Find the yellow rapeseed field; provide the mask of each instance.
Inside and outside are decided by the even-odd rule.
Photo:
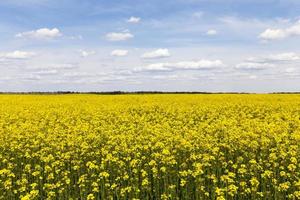
[[[6,200],[15,199],[27,200],[44,199],[60,199],[75,200],[79,199],[96,200],[124,199],[133,200],[162,199],[187,200],[218,199],[300,199],[300,95],[225,95],[52,95],[0,95],[0,199]]]

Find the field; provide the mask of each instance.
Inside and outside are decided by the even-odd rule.
[[[218,199],[300,199],[300,95],[170,95],[4,95],[0,96],[0,199],[6,200],[15,199],[29,200],[42,199],[86,199],[90,200],[131,199],[163,199],[187,200]]]

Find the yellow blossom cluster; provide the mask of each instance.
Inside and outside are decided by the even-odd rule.
[[[98,200],[129,199],[136,200],[159,199],[163,200],[256,199],[300,199],[300,126],[300,95],[238,95],[234,94],[206,95],[170,95],[0,95],[0,200],[36,200],[77,199]]]

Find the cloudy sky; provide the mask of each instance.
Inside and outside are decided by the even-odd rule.
[[[300,91],[300,0],[146,0],[8,0],[0,0],[0,91],[55,91],[59,90],[86,91],[111,91],[115,90],[134,91],[144,90],[177,91],[204,91],[261,92]]]

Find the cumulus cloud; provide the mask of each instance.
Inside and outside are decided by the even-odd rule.
[[[133,17],[131,17],[126,21],[129,23],[139,23],[141,19],[142,18],[131,16]]]
[[[198,70],[213,69],[225,66],[222,61],[218,60],[206,60],[202,59],[204,60],[194,61],[186,61],[178,62],[170,63],[172,62],[161,63],[157,63],[151,64],[143,68],[137,69],[137,71],[164,71],[183,70]]]
[[[259,35],[259,38],[266,40],[271,40],[282,39],[286,37],[287,37],[287,35],[285,31],[286,30],[278,29],[267,29]]]
[[[264,56],[256,57],[251,57],[245,60],[245,62],[240,63],[235,66],[236,69],[245,70],[263,70],[275,67],[276,66],[280,66],[283,64],[289,64],[294,63],[298,61],[300,61],[300,57],[297,53],[291,52],[286,52],[288,53],[272,54]]]
[[[171,55],[168,49],[157,49],[157,50],[149,52],[144,53],[141,57],[147,59],[159,58],[170,57]]]
[[[26,68],[29,70],[38,70],[43,71],[60,70],[69,70],[76,69],[78,68],[78,64],[64,63],[62,64],[52,64],[40,66],[31,66]]]
[[[294,36],[300,36],[300,21],[298,21],[298,22],[291,26],[287,28],[283,29],[275,29],[269,28],[267,29],[259,35],[259,38],[265,40],[278,40],[283,39]]]
[[[285,52],[287,53],[273,54],[266,56],[250,58],[247,59],[247,61],[252,62],[284,62],[299,61],[300,59],[300,55],[296,54],[298,53],[290,52]]]
[[[56,70],[44,70],[40,71],[37,71],[33,73],[41,76],[45,76],[54,75],[58,74],[58,71]]]
[[[242,62],[244,63],[240,63],[235,66],[236,69],[247,70],[262,70],[272,67],[274,67],[274,65],[269,63],[265,63],[249,62]]]
[[[79,50],[79,51],[81,55],[81,57],[86,57],[96,54],[96,52],[95,51],[91,51]]]
[[[16,50],[16,51],[5,53],[0,53],[0,58],[3,59],[27,59],[32,57],[36,55],[37,54],[33,52],[29,52]]]
[[[117,50],[113,50],[111,53],[111,56],[122,57],[128,55],[128,50],[116,49]]]
[[[274,55],[268,56],[270,57],[266,59],[269,59],[271,61],[293,61],[300,60],[300,56],[293,52],[287,52],[289,53],[285,53]]]
[[[211,29],[207,31],[206,34],[210,36],[217,35],[217,31],[213,29]]]
[[[141,68],[137,68],[136,71],[170,71],[174,70],[170,67],[169,68],[169,63],[154,63],[156,64],[151,64],[145,67]]]
[[[106,39],[110,41],[123,41],[128,40],[134,38],[134,35],[129,32],[110,32],[112,33],[107,33],[106,35]]]
[[[292,73],[296,71],[296,69],[292,67],[288,68],[286,68],[285,71],[287,73]]]
[[[47,28],[42,28],[40,29],[34,30],[20,33],[16,34],[16,37],[20,38],[24,38],[41,39],[53,39],[62,36],[62,34],[59,29],[55,28],[51,29]]]
[[[249,79],[257,79],[257,76],[255,75],[251,75],[250,74]]]

